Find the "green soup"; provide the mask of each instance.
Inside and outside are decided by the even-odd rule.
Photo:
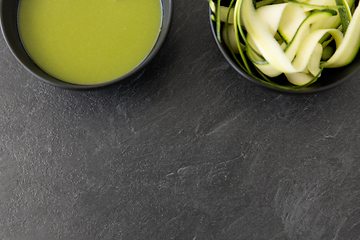
[[[162,20],[162,11],[161,0],[21,0],[18,12],[18,24],[21,40],[28,54],[37,65],[46,72],[54,77],[67,82],[84,85],[93,84],[98,84],[110,81],[127,74],[143,61],[153,47],[158,37]]]

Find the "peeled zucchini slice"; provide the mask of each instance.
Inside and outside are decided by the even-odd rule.
[[[358,6],[355,11],[344,38],[342,42],[330,59],[323,64],[323,68],[335,68],[344,66],[350,63],[354,59],[357,54],[359,50],[360,44],[360,10]]]
[[[307,17],[302,7],[299,5],[293,3],[289,3],[286,10],[282,16],[281,17],[281,21],[278,28],[278,33],[287,44],[289,43],[296,33],[298,29],[301,24],[306,18]]]

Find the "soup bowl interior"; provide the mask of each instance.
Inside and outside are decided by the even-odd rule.
[[[130,72],[113,80],[104,83],[89,85],[79,85],[66,82],[53,77],[45,72],[34,63],[27,53],[21,41],[19,32],[17,18],[18,20],[18,8],[21,0],[2,0],[0,3],[1,27],[4,38],[10,50],[15,57],[22,65],[25,68],[34,75],[45,82],[58,87],[69,89],[89,89],[102,87],[125,80],[143,68],[153,59],[160,49],[164,42],[170,28],[172,15],[172,0],[161,0],[162,8],[162,23],[158,38],[153,48],[144,60]]]

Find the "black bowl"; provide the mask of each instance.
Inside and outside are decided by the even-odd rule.
[[[69,89],[88,89],[99,88],[128,79],[129,77],[145,67],[155,56],[158,52],[163,44],[170,28],[172,16],[172,0],[161,0],[163,12],[161,29],[156,43],[151,51],[145,59],[135,68],[129,73],[111,81],[99,84],[87,85],[78,85],[65,82],[55,78],[45,72],[36,65],[28,55],[22,44],[18,30],[17,19],[18,8],[20,0],[2,0],[0,3],[0,13],[2,33],[8,46],[15,57],[27,70],[45,82],[58,87]]]
[[[214,38],[218,47],[225,58],[228,62],[242,77],[258,86],[277,91],[284,93],[294,93],[296,94],[313,93],[319,92],[330,89],[352,78],[355,74],[359,72],[360,68],[360,53],[355,58],[349,65],[339,68],[328,68],[324,69],[319,78],[315,83],[311,85],[297,90],[293,89],[286,89],[270,85],[266,83],[260,81],[254,78],[246,72],[241,69],[236,62],[224,42],[220,43],[217,39],[216,34],[216,24],[211,18],[211,9],[209,9],[210,25],[212,32]],[[287,79],[282,75],[271,80],[274,81],[285,86],[291,86]]]

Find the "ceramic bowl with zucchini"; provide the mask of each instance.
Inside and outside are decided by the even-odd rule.
[[[353,76],[360,68],[360,58],[358,53],[360,45],[360,11],[358,0],[263,0],[255,2],[251,0],[209,0],[210,15],[213,34],[221,51],[230,64],[245,78],[261,86],[284,92],[298,93],[317,92],[331,88],[343,82]]]

